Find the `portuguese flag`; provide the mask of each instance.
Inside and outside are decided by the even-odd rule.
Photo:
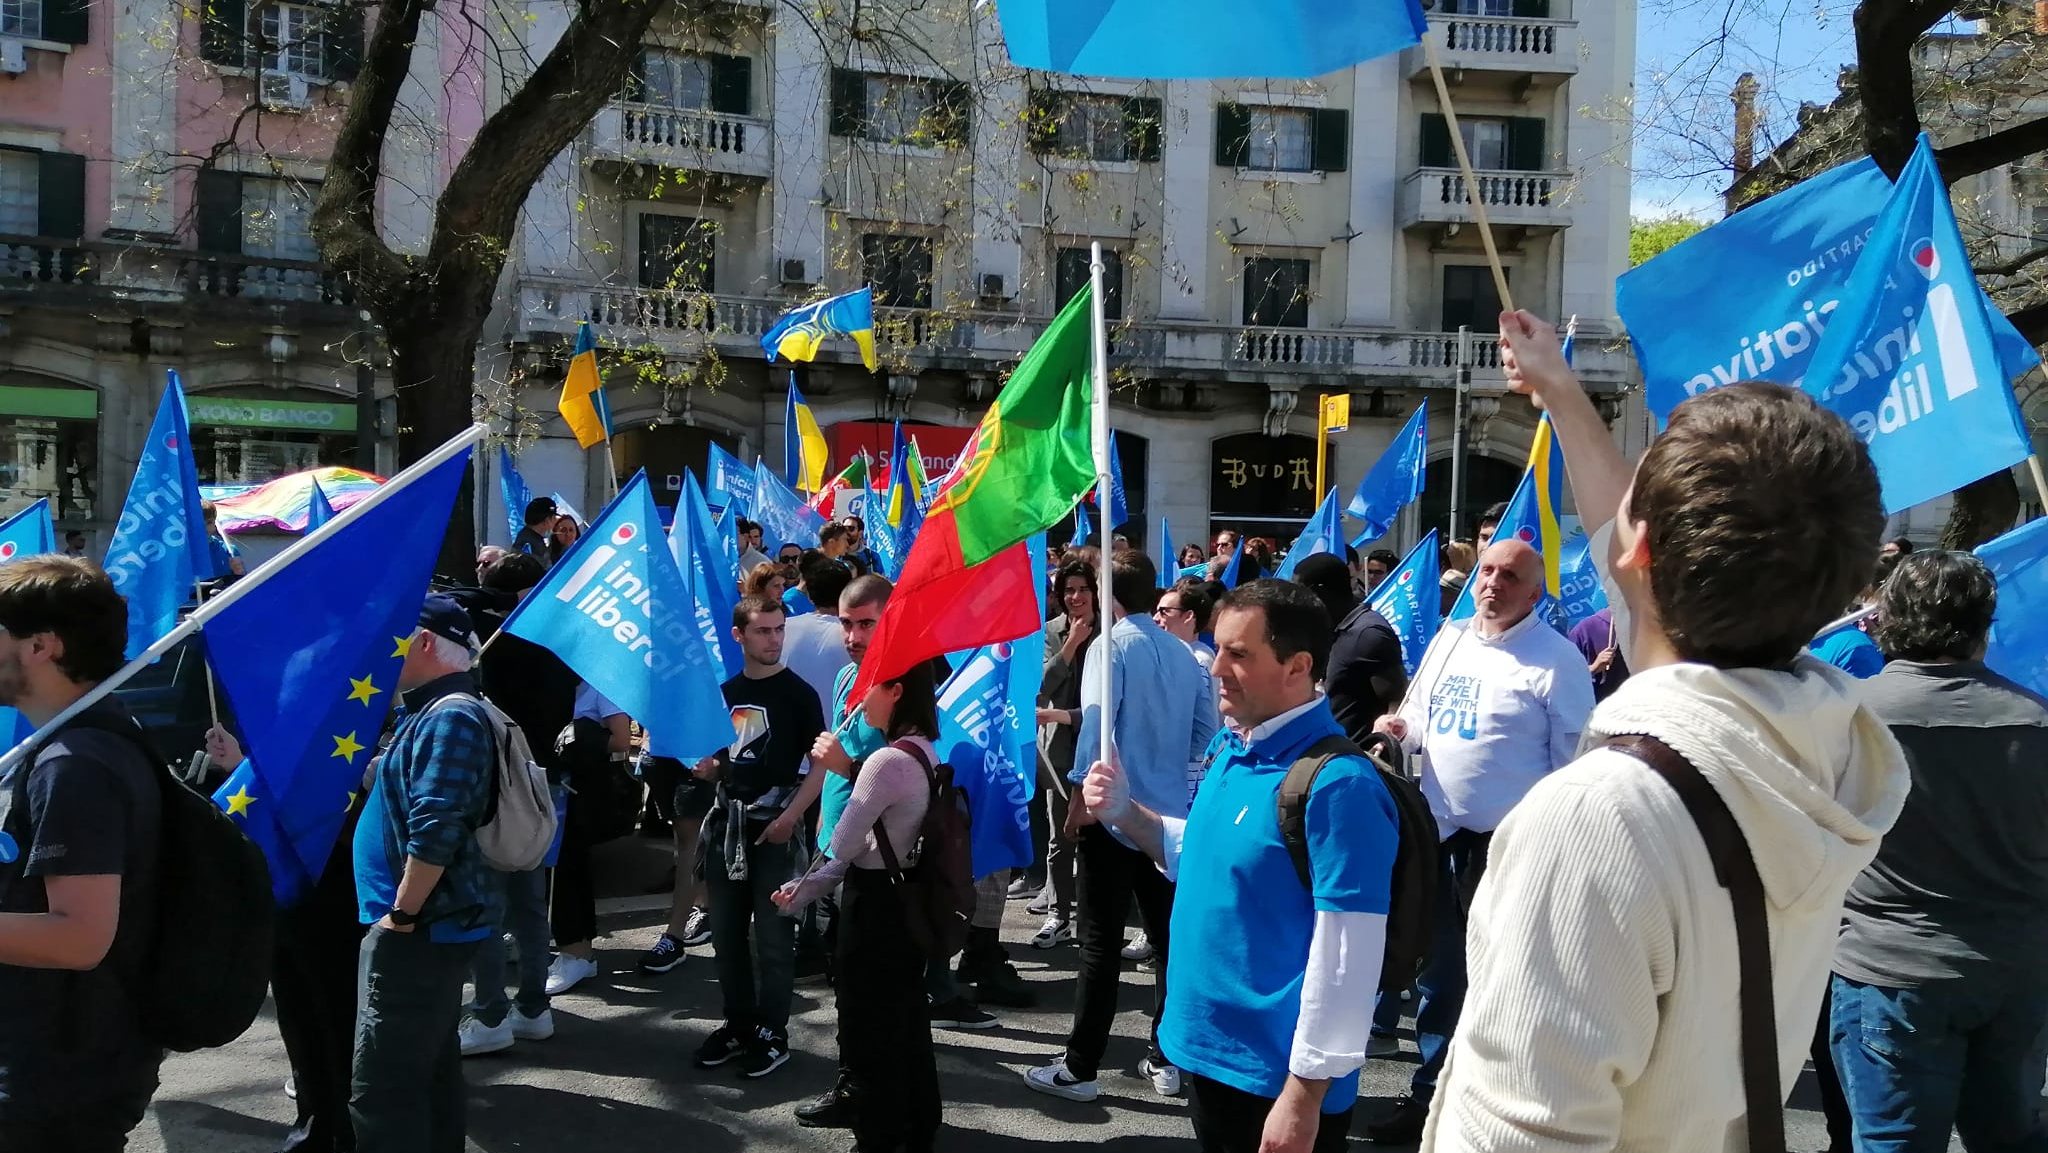
[[[971,437],[928,511],[850,691],[851,701],[923,661],[956,651],[1018,639],[1042,628],[1026,539],[1063,519],[1096,480],[1091,449],[1092,390],[1089,288],[1084,287],[1061,311],[1017,367]]]
[[[868,483],[868,458],[863,450],[842,472],[829,481],[809,501],[810,506],[828,520],[836,519],[839,514],[837,507],[837,495],[842,490],[865,491]]]

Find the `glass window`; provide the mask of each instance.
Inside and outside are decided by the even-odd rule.
[[[1446,265],[1444,272],[1441,315],[1443,331],[1454,332],[1461,327],[1469,327],[1474,333],[1491,334],[1497,332],[1499,315],[1502,309],[1498,293],[1489,268],[1481,265]]]
[[[897,76],[869,75],[865,78],[866,106],[863,121],[868,139],[884,142],[904,142],[916,137],[936,102],[933,87],[925,81]]]
[[[1248,110],[1250,127],[1247,167],[1252,170],[1302,172],[1311,171],[1313,164],[1313,112],[1308,109],[1253,107]]]
[[[325,67],[323,44],[324,18],[320,9],[299,4],[276,3],[263,6],[258,13],[259,24],[254,48],[260,69],[315,80],[325,79]]]
[[[703,110],[709,108],[712,66],[706,57],[667,50],[648,49],[643,52],[641,64],[642,89],[639,99],[648,104],[676,109]]]
[[[2030,210],[2031,232],[2032,243],[2036,245],[2048,245],[2048,205],[2037,205]]]
[[[317,185],[287,180],[246,177],[242,180],[243,253],[249,256],[316,263],[320,255],[311,233],[310,219]]]
[[[0,234],[32,236],[37,234],[39,227],[39,155],[30,151],[0,148]]]
[[[1500,170],[1509,168],[1509,126],[1504,120],[1475,119],[1460,119],[1459,126],[1473,168]]]
[[[42,0],[0,0],[0,35],[14,36],[29,39],[39,39],[42,35]]]
[[[1310,262],[1305,259],[1249,258],[1244,263],[1244,323],[1250,326],[1307,328],[1310,291]]]
[[[298,472],[327,465],[352,465],[355,446],[354,436],[282,431],[268,429],[197,425],[191,430],[195,459],[203,485],[259,484]]]
[[[714,287],[716,226],[711,220],[643,211],[639,217],[639,284],[646,288],[692,292],[709,292]]]
[[[1068,247],[1058,250],[1055,271],[1055,308],[1062,307],[1091,280],[1091,251],[1087,248]],[[1122,260],[1120,251],[1104,247],[1104,306],[1106,319],[1114,321],[1122,318]]]
[[[1132,159],[1124,102],[1121,98],[1103,96],[1069,95],[1062,100],[1063,112],[1057,128],[1055,144],[1061,154],[1101,161],[1126,161]]]
[[[932,306],[933,241],[929,237],[865,234],[862,239],[863,270],[866,279],[874,287],[875,304],[885,307],[928,309]]]
[[[91,421],[0,416],[0,489],[10,506],[27,504],[37,499],[50,499],[55,517],[60,520],[91,519],[96,501],[97,465],[96,424]]]

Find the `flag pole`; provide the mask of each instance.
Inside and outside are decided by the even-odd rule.
[[[2027,462],[2037,493],[2042,502],[2044,513],[2048,513],[2048,476],[2044,476],[2043,467],[2038,455],[2030,452]]]
[[[216,728],[220,727],[220,723],[216,683],[211,663],[211,654],[205,654],[201,662],[205,678],[211,725]],[[195,598],[200,607],[206,603],[205,582],[195,582]]]
[[[1325,471],[1325,464],[1327,453],[1328,431],[1327,419],[1328,413],[1328,397],[1319,395],[1317,417],[1317,448],[1315,474],[1315,491],[1319,492],[1324,491]]]
[[[199,631],[208,622],[319,545],[411,483],[484,439],[489,429],[477,423],[407,468],[315,531],[303,535],[290,546],[212,598],[199,605],[192,614],[109,677],[101,681],[0,758],[0,775],[19,764],[35,747],[77,716]]]
[[[1468,153],[1438,57],[1433,34],[1427,32],[1421,39],[1442,113],[1446,120],[1451,144],[1463,177],[1468,199],[1495,284],[1501,307],[1512,312],[1515,307],[1487,214],[1479,184]]]
[[[1108,346],[1104,294],[1106,269],[1100,242],[1091,243],[1091,284],[1092,446],[1098,491],[1105,506],[1111,483],[1111,474],[1108,372]],[[1107,640],[1113,627],[1112,559],[1109,539],[1099,549],[1097,583],[1098,631],[1104,642],[1102,659],[1109,660],[1110,650]],[[1105,691],[1100,710],[1098,759],[1107,765],[1111,757],[1113,719],[1113,667],[1105,666],[1102,681]]]

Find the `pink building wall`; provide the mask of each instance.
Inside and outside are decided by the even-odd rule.
[[[87,43],[68,46],[69,54],[34,48],[27,49],[28,71],[17,75],[0,74],[0,127],[62,131],[61,150],[87,156],[86,219],[88,236],[97,236],[108,220],[112,181],[111,38],[117,5],[95,3],[89,7]]]

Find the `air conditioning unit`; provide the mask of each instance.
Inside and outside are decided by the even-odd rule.
[[[21,74],[27,71],[26,45],[21,41],[14,39],[0,40],[0,73],[11,74]]]
[[[786,284],[810,284],[805,262],[801,259],[791,258],[782,260],[780,276],[781,281]]]
[[[981,275],[980,282],[980,296],[985,300],[1000,300],[1005,298],[1005,277],[1001,274],[990,273]]]
[[[303,110],[310,106],[308,87],[304,78],[289,73],[266,71],[260,75],[260,100],[265,107],[275,110]]]

